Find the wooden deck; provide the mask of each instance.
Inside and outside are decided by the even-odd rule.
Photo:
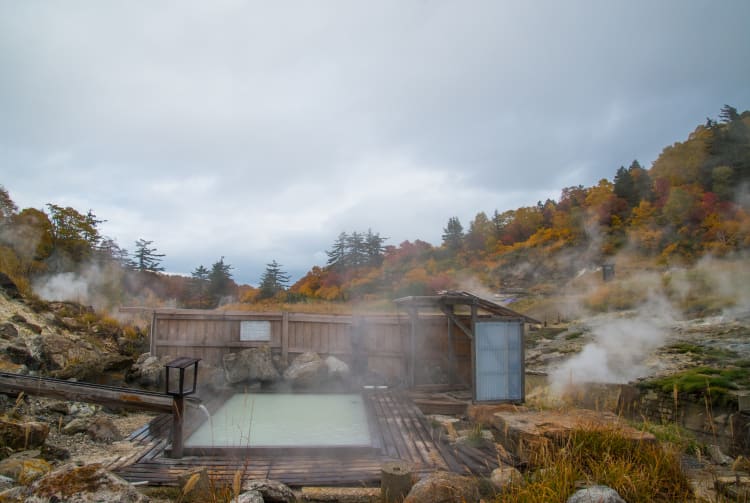
[[[133,433],[129,438],[144,447],[135,455],[117,462],[110,468],[130,482],[146,482],[152,485],[175,485],[180,475],[200,467],[206,467],[212,476],[230,481],[239,469],[245,478],[278,480],[290,486],[321,485],[329,486],[376,485],[380,484],[380,467],[383,462],[397,459],[410,462],[416,472],[423,473],[438,470],[447,470],[465,474],[488,475],[498,464],[496,453],[464,446],[456,449],[434,436],[426,418],[404,393],[394,391],[369,391],[363,394],[373,417],[379,452],[344,455],[329,453],[324,449],[314,454],[294,454],[282,455],[251,451],[243,457],[213,456],[195,456],[173,459],[163,456],[168,444],[171,415],[158,416],[148,425]]]

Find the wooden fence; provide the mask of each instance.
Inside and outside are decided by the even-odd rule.
[[[448,329],[448,319],[441,315],[420,315],[420,323],[415,335],[415,344],[411,346],[409,317],[405,315],[377,315],[355,316],[309,314],[286,312],[258,313],[235,311],[173,310],[161,309],[154,311],[152,327],[151,353],[160,357],[165,355],[201,358],[206,365],[221,366],[223,356],[228,353],[266,344],[285,362],[304,352],[313,351],[324,357],[332,355],[350,364],[354,358],[364,359],[368,370],[388,378],[406,382],[410,371],[410,348],[415,347],[415,384],[441,384],[446,382],[452,371],[458,381],[469,384],[471,380],[471,340],[454,329],[452,338]],[[249,324],[242,322],[260,322],[268,340],[244,340],[243,331]],[[451,345],[455,364],[451,366]]]

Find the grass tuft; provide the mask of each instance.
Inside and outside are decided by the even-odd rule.
[[[623,436],[618,430],[604,429],[575,430],[558,449],[545,449],[538,454],[544,458],[543,467],[525,475],[525,484],[516,485],[496,496],[495,502],[547,503],[564,502],[581,486],[598,484],[606,485],[614,489],[629,503],[688,501],[692,498],[692,492],[689,482],[681,469],[678,451],[663,448],[659,443],[634,440]]]

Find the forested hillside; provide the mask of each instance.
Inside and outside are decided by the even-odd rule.
[[[315,298],[337,300],[427,294],[447,288],[461,287],[473,281],[492,289],[533,286],[539,282],[566,281],[585,269],[590,269],[624,255],[646,267],[690,264],[708,254],[717,257],[732,256],[750,248],[750,112],[739,113],[732,106],[724,106],[717,120],[710,119],[695,129],[688,139],[665,148],[649,170],[636,161],[615,171],[612,179],[603,179],[592,187],[576,186],[563,188],[559,199],[542,201],[533,206],[487,214],[480,211],[465,228],[457,217],[450,218],[443,230],[443,242],[439,247],[420,241],[383,246],[381,241],[375,252],[363,245],[361,234],[341,234],[328,253],[333,258],[326,266],[316,266],[291,288],[294,298]]]
[[[612,179],[602,179],[593,187],[575,186],[563,188],[559,198],[512,210],[496,210],[490,215],[480,211],[465,227],[456,216],[447,220],[441,245],[435,245],[418,240],[392,244],[374,230],[341,232],[328,250],[328,263],[316,265],[290,288],[287,275],[275,260],[270,262],[257,287],[239,286],[232,280],[232,267],[222,257],[209,267],[198,264],[190,277],[165,274],[161,265],[162,257],[151,240],[138,239],[131,254],[100,232],[101,221],[94,212],[48,204],[45,211],[28,207],[19,211],[8,190],[0,185],[0,271],[8,275],[24,292],[40,292],[80,285],[81,302],[94,298],[105,301],[104,308],[134,302],[160,306],[167,302],[180,307],[211,308],[233,299],[247,304],[287,302],[373,300],[432,293],[449,288],[488,288],[494,290],[564,283],[579,274],[620,258],[644,268],[691,264],[702,257],[736,257],[750,247],[750,112],[738,113],[734,107],[724,106],[717,120],[707,119],[685,141],[666,147],[648,170],[637,161],[614,170]]]

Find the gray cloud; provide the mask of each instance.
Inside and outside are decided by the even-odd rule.
[[[447,218],[457,214],[466,225],[477,211],[505,210],[558,195],[562,186],[593,183],[636,158],[648,167],[663,147],[683,138],[726,102],[743,109],[750,107],[747,21],[750,7],[746,1],[706,2],[489,2],[267,3],[226,0],[214,2],[0,2],[0,159],[3,183],[20,206],[42,207],[47,201],[93,210],[108,221],[103,228],[127,248],[140,236],[155,240],[170,270],[187,271],[225,255],[241,281],[256,282],[265,263],[275,258],[298,276],[314,264],[340,231],[371,228],[397,242],[417,238],[437,243]]]

